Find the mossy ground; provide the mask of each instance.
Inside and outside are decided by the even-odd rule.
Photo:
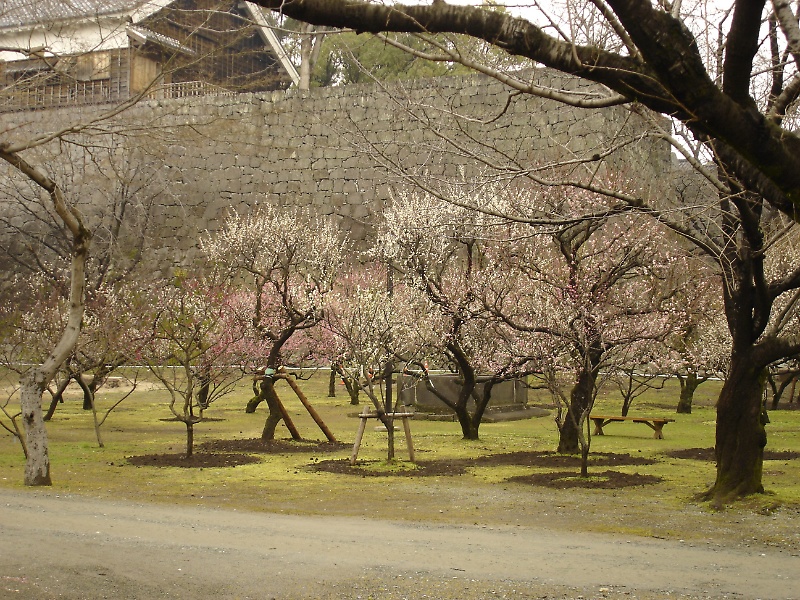
[[[347,465],[358,424],[344,388],[339,385],[336,398],[327,398],[327,372],[299,384],[341,444],[330,445],[287,385],[279,383],[278,392],[307,443],[291,441],[284,426],[279,426],[280,443],[266,452],[247,447],[260,435],[265,417],[264,407],[254,415],[243,412],[251,390],[245,381],[237,392],[213,404],[206,414],[214,419],[195,426],[196,454],[214,451],[216,441],[225,441],[227,451],[256,457],[250,464],[187,468],[149,465],[145,457],[182,453],[186,430],[181,423],[170,421],[164,392],[156,388],[137,390],[109,416],[102,428],[105,447],[100,448],[95,440],[91,414],[82,410],[80,396],[71,394],[48,424],[54,493],[302,514],[332,514],[432,521],[565,527],[687,539],[720,539],[726,536],[738,543],[754,538],[763,543],[800,548],[800,460],[791,457],[800,451],[800,410],[771,411],[768,449],[784,453],[764,462],[764,484],[768,493],[745,500],[719,514],[692,498],[714,481],[714,461],[679,457],[681,451],[713,448],[715,412],[713,404],[720,385],[710,381],[699,388],[693,415],[674,415],[678,397],[678,382],[671,381],[661,390],[652,390],[636,400],[630,414],[676,418],[664,428],[665,440],[656,440],[647,426],[630,422],[608,424],[605,436],[593,436],[589,486],[575,482],[579,467],[532,459],[546,455],[557,446],[556,428],[550,417],[482,424],[480,441],[462,441],[457,422],[412,421],[413,441],[420,466],[408,465],[402,428],[397,434],[396,461],[386,463],[386,434],[368,426],[359,455],[359,467],[341,473],[319,467],[325,461]],[[0,436],[0,487],[22,488],[23,460],[20,448],[10,435]],[[617,414],[621,398],[609,388],[598,400],[597,412]],[[123,392],[111,389],[99,394],[98,408],[107,407]],[[530,403],[543,406],[551,401],[545,392],[535,391],[530,394]],[[422,473],[431,464],[459,465],[459,469]],[[628,485],[597,485],[609,479],[608,470]],[[648,460],[613,460],[618,455]],[[239,440],[238,450],[229,442]]]

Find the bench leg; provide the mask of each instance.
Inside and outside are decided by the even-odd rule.
[[[662,431],[664,424],[665,423],[656,423],[653,425],[654,435],[654,439],[664,439]]]
[[[593,424],[594,422],[595,428],[593,434],[593,435],[600,436],[604,435],[603,428],[603,419],[600,419],[592,418]]]
[[[649,427],[654,431],[654,439],[664,439],[663,435],[662,430],[665,424],[664,422],[658,422],[652,423],[648,421],[637,421],[645,424]]]

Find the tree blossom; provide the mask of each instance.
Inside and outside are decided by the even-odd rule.
[[[148,316],[151,329],[148,341],[143,347],[139,357],[153,374],[166,388],[170,396],[169,408],[175,418],[186,426],[186,457],[193,454],[194,425],[202,421],[204,411],[214,401],[232,391],[243,374],[241,367],[251,346],[246,339],[248,331],[231,305],[224,282],[216,281],[211,277],[179,277],[170,282],[138,290],[140,305]]]
[[[219,232],[207,235],[201,243],[208,259],[223,268],[234,285],[242,285],[248,292],[239,294],[237,310],[249,320],[252,337],[265,349],[258,357],[263,377],[259,394],[248,403],[247,412],[254,412],[260,402],[267,400],[269,412],[262,435],[262,439],[273,440],[275,428],[282,418],[280,402],[274,392],[272,377],[279,366],[299,357],[286,354],[303,346],[299,344],[293,348],[290,341],[297,333],[316,326],[324,316],[323,306],[344,263],[346,240],[331,218],[317,218],[306,210],[267,205],[257,207],[247,215],[231,214]]]
[[[541,352],[534,352],[533,334],[516,332],[490,312],[483,303],[485,288],[497,279],[497,269],[505,269],[506,263],[491,258],[504,252],[510,242],[501,239],[509,228],[508,220],[478,212],[419,190],[400,190],[383,212],[375,253],[395,267],[405,283],[424,294],[434,311],[426,318],[439,320],[442,336],[438,338],[437,349],[458,378],[459,390],[456,399],[440,391],[426,369],[420,371],[427,388],[457,415],[465,439],[477,439],[481,420],[490,401],[493,387],[503,381],[522,378],[529,373],[542,371]],[[488,207],[503,197],[490,188],[477,191],[467,199],[471,203],[480,202]],[[477,384],[479,376],[484,384],[479,393]],[[453,195],[461,190],[451,190]]]
[[[621,365],[642,364],[636,353],[646,355],[652,351],[651,342],[662,342],[683,316],[682,308],[674,301],[676,274],[684,265],[680,253],[666,251],[661,241],[666,232],[649,218],[627,214],[610,215],[589,219],[581,217],[605,201],[587,192],[537,189],[529,191],[530,213],[545,210],[553,216],[562,215],[550,226],[531,224],[514,226],[517,242],[502,255],[498,255],[496,272],[503,273],[506,281],[487,285],[486,305],[509,325],[519,331],[545,334],[559,340],[562,351],[554,361],[553,376],[564,370],[571,370],[576,377],[568,397],[562,393],[558,378],[552,381],[551,388],[560,407],[557,419],[560,435],[559,452],[576,452],[580,448],[584,457],[584,470],[589,444],[583,433],[583,428],[605,374],[613,373]],[[512,268],[503,270],[500,262],[510,264]],[[520,215],[526,211],[520,203]]]

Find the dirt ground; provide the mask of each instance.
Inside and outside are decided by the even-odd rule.
[[[154,599],[158,598],[281,599],[357,599],[620,598],[800,598],[796,579],[799,554],[796,548],[703,543],[570,532],[536,527],[457,525],[338,517],[294,516],[194,507],[142,504],[60,495],[42,489],[15,491],[0,489],[0,598],[41,599]]]

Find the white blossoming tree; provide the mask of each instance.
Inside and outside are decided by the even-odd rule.
[[[394,284],[390,278],[387,287],[387,271],[383,265],[372,264],[353,271],[339,281],[336,292],[326,299],[326,326],[333,335],[334,345],[331,350],[331,359],[352,382],[360,389],[373,405],[381,422],[386,426],[388,434],[387,459],[394,459],[394,428],[392,416],[386,416],[396,411],[398,397],[393,396],[393,375],[413,364],[422,364],[433,353],[443,332],[430,303],[419,291],[400,282]]]
[[[516,331],[492,314],[483,303],[488,287],[501,279],[508,263],[501,259],[515,243],[505,238],[510,228],[507,219],[488,215],[461,207],[451,201],[463,191],[451,188],[450,202],[419,189],[399,191],[383,213],[378,249],[383,259],[392,263],[407,284],[424,294],[431,306],[442,333],[436,346],[457,377],[458,395],[454,398],[438,388],[427,369],[420,371],[427,388],[457,415],[464,439],[478,439],[480,425],[495,386],[499,383],[542,371],[543,350],[550,340],[541,334]],[[475,190],[468,200],[491,208],[497,189]]]
[[[504,260],[513,265],[505,287],[486,287],[493,296],[487,299],[487,305],[510,326],[521,332],[546,334],[560,341],[564,350],[554,362],[554,372],[572,372],[575,378],[568,394],[561,392],[560,381],[553,381],[552,390],[562,409],[558,411],[559,453],[582,453],[585,473],[589,446],[587,419],[604,376],[620,365],[636,364],[642,359],[634,353],[649,351],[649,341],[663,340],[683,317],[681,308],[673,302],[675,273],[683,264],[675,254],[667,251],[661,241],[665,233],[652,220],[627,214],[605,215],[592,219],[569,219],[605,202],[584,191],[564,194],[562,190],[537,189],[526,191],[528,201],[558,217],[552,226],[529,224],[516,226],[518,242]],[[520,194],[517,200],[519,208],[525,215],[534,212],[520,204],[525,196]]]
[[[292,348],[291,341],[296,334],[317,325],[323,317],[324,298],[331,292],[344,262],[346,243],[345,237],[331,218],[317,218],[307,210],[267,205],[258,207],[246,215],[232,213],[219,232],[206,236],[201,244],[208,258],[226,270],[231,281],[243,286],[246,292],[241,295],[239,310],[247,314],[253,338],[263,347],[262,355],[251,358],[260,364],[260,371],[263,376],[258,393],[247,405],[247,412],[254,412],[261,401],[266,401],[270,411],[261,435],[264,440],[274,440],[276,426],[283,419],[280,401],[275,393],[273,377],[279,367],[293,358],[287,354]]]

